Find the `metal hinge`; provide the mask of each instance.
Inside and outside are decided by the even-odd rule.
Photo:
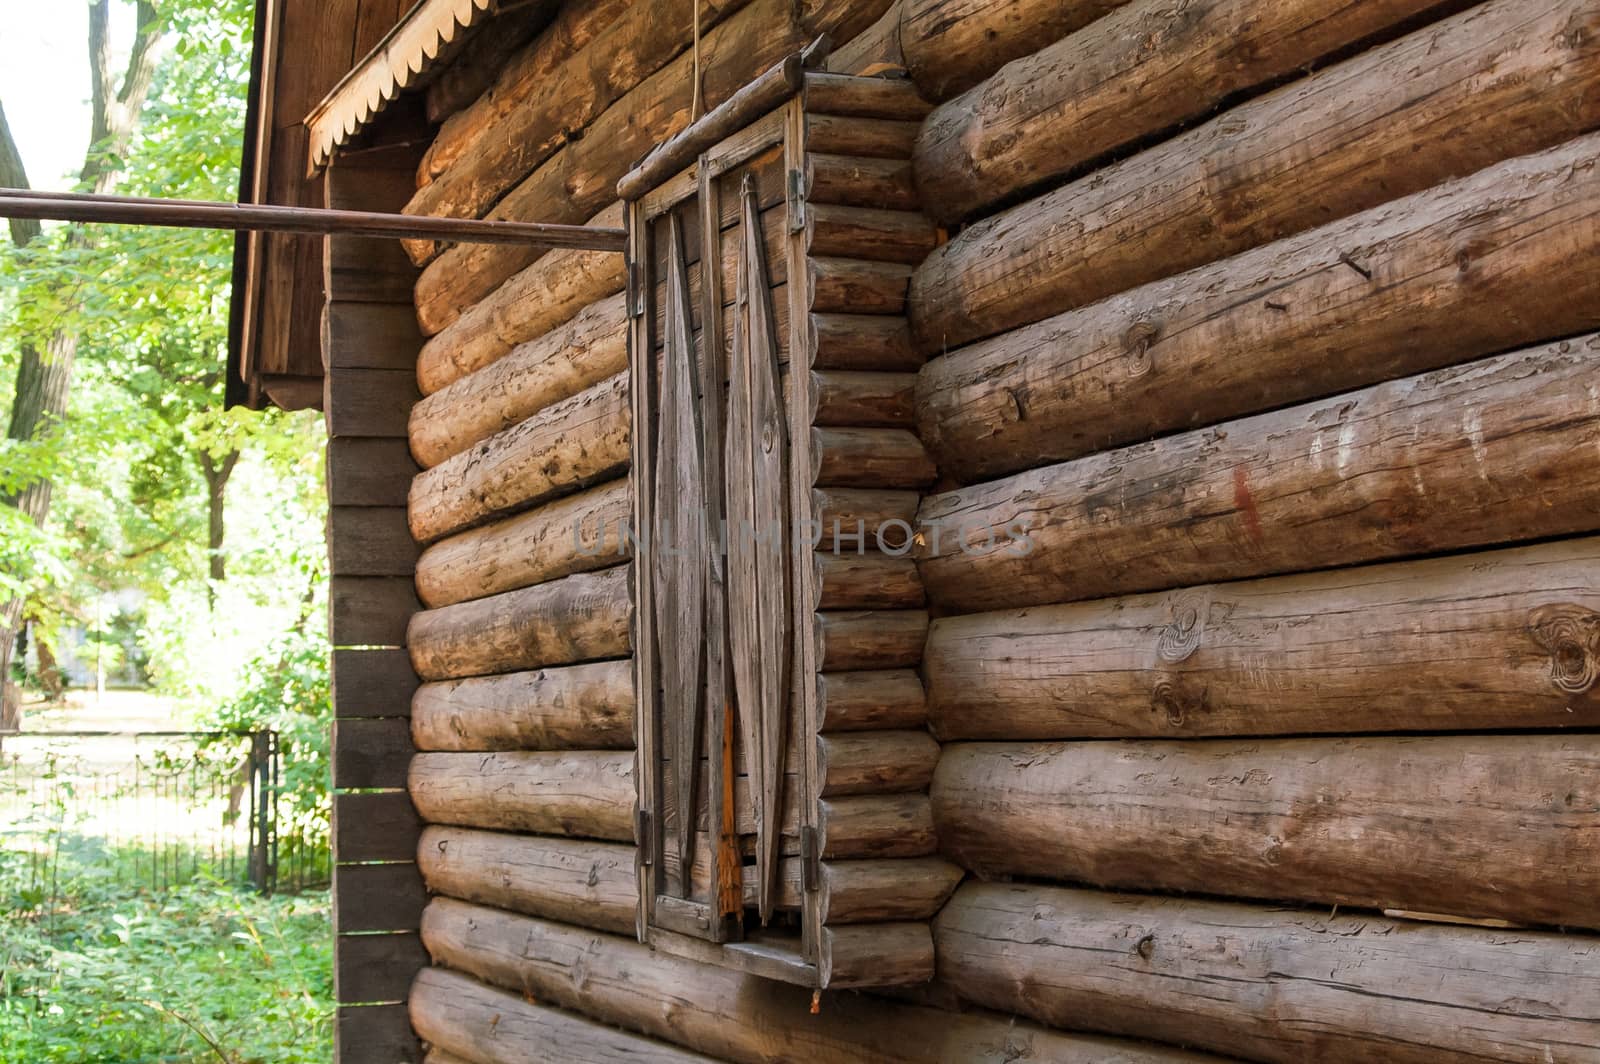
[[[809,827],[802,827],[800,837],[803,874],[803,885],[805,892],[810,893],[820,889],[820,849],[817,828]]]
[[[791,232],[798,232],[806,228],[805,174],[802,170],[794,169],[788,172],[787,192],[789,220],[789,228]]]
[[[627,302],[630,318],[638,319],[645,314],[645,304],[641,265],[636,262],[629,262],[627,266],[626,276]]]
[[[641,863],[647,867],[652,866],[654,850],[653,821],[651,811],[641,809],[636,812],[636,839]]]

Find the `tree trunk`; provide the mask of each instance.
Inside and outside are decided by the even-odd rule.
[[[209,610],[215,611],[217,588],[226,578],[226,559],[224,554],[226,486],[240,456],[239,450],[232,450],[219,461],[206,451],[200,454],[200,463],[207,486],[208,514],[208,540],[209,578],[207,592]]]

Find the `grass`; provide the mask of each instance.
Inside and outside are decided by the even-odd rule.
[[[37,858],[12,846],[0,854],[0,1064],[322,1064],[332,1058],[332,940],[327,892],[272,898],[201,875],[181,886],[155,893],[115,873],[136,854],[105,849],[75,836],[59,847],[48,890],[40,889]]]

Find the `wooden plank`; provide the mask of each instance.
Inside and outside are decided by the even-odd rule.
[[[344,437],[328,440],[327,479],[330,504],[336,506],[405,506],[412,480],[420,470],[410,454],[405,439]]]
[[[421,830],[421,822],[408,795],[402,791],[381,793],[339,794],[333,796],[333,812],[332,827],[334,860],[341,863],[415,860],[417,853],[417,843]]]
[[[323,313],[323,349],[325,365],[336,368],[413,370],[423,339],[416,323],[415,314],[409,303],[356,303],[336,300],[325,303]]]
[[[410,863],[348,864],[335,867],[333,894],[335,935],[367,932],[418,931],[427,896],[417,865]]]
[[[324,412],[330,437],[393,437],[404,438],[411,409],[420,397],[414,373],[408,370],[354,369],[330,369],[325,376]]]
[[[1374,908],[1397,908],[1575,927],[1600,927],[1600,793],[1600,746],[1590,736],[1526,735],[1186,741],[1143,740],[946,745],[931,789],[942,852],[976,873],[1065,879],[1120,889],[1183,891]]]
[[[408,718],[337,718],[333,724],[332,753],[333,786],[338,789],[368,789],[401,788],[405,786],[407,768],[414,752]]]
[[[1364,914],[1346,916],[1217,902],[1020,885],[972,884],[961,888],[935,925],[940,974],[971,1001],[1045,1022],[1188,1044],[1245,1059],[1286,1063],[1314,1059],[1339,1064],[1377,1060],[1411,1064],[1474,1058],[1530,1061],[1600,1055],[1600,1025],[1587,1005],[1600,996],[1600,945],[1588,936],[1417,926]]]
[[[411,537],[407,523],[407,513],[405,507],[350,507],[332,506],[329,511],[328,539],[331,576],[412,576],[421,549]]]
[[[406,629],[412,615],[420,609],[412,579],[405,577],[369,577],[341,576],[330,579],[330,641],[334,647],[396,647],[406,645]]]
[[[342,1064],[416,1064],[422,1057],[421,1047],[411,1027],[406,1007],[399,1004],[366,1006],[341,1006],[337,1008],[334,1021],[335,1043],[335,1060]]]
[[[403,717],[410,713],[412,699],[419,682],[405,651],[400,649],[360,650],[341,649],[332,651],[331,690],[335,717]]]
[[[335,998],[340,1004],[401,1002],[406,1000],[416,974],[428,964],[428,958],[417,933],[379,933],[340,936],[337,945],[334,976]]]

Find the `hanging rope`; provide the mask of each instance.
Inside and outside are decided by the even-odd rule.
[[[693,7],[693,88],[691,110],[691,123],[700,116],[703,102],[702,94],[701,46],[700,0],[691,0]]]

